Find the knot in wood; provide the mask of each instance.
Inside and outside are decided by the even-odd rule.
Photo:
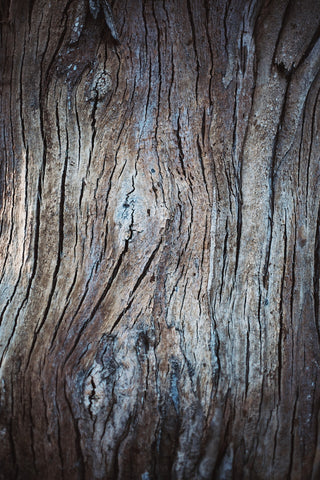
[[[112,88],[112,80],[110,74],[105,71],[103,71],[98,74],[94,79],[92,83],[93,83],[93,85],[91,91],[90,100],[99,101],[101,101],[111,92]]]

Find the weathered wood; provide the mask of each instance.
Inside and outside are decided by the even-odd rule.
[[[317,0],[253,0],[171,1],[131,0],[114,2],[113,11],[121,43],[115,43],[101,15],[94,19],[85,0],[52,2],[12,0],[3,5],[0,30],[1,54],[0,275],[0,362],[1,376],[0,415],[0,478],[5,479],[246,479],[318,479],[320,469],[318,421],[319,407],[319,277],[320,253],[319,164],[320,6]]]

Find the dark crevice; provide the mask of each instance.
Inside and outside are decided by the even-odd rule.
[[[51,60],[47,68],[45,76],[45,85],[46,83],[45,91],[46,91],[49,83],[54,77],[54,75],[52,71],[54,68],[55,63],[60,51],[66,36],[67,30],[67,15],[64,15],[64,20],[65,20],[62,32],[57,43],[57,45],[52,55]],[[43,72],[43,67],[42,65],[44,57],[46,53],[48,44],[49,42],[49,37],[43,55],[41,65],[41,72]],[[42,74],[41,77],[41,82],[40,91],[42,88]],[[49,32],[50,32],[51,22],[50,20]],[[40,98],[41,100],[41,95]]]
[[[171,56],[170,60],[171,68],[171,77],[169,82],[168,95],[168,122],[172,113],[171,100],[172,91],[175,81],[175,68],[173,54],[173,45],[171,48]]]
[[[81,308],[88,293],[89,285],[90,281],[91,281],[94,269],[94,264],[93,266],[88,279],[85,286],[83,294],[70,322],[69,327],[66,333],[66,338],[68,337],[69,331],[71,327],[74,320],[78,314]],[[64,316],[64,311],[63,311],[59,321],[57,323],[51,342],[49,349],[49,352],[51,352],[54,346],[54,343],[58,333],[58,331],[62,324],[62,320]],[[68,303],[65,308],[66,310],[68,306]]]
[[[89,157],[87,167],[87,171],[86,173],[88,177],[90,169],[95,144],[96,130],[96,114],[98,103],[98,91],[96,91],[96,94],[91,114],[91,127],[92,131],[91,140],[91,147],[89,153]]]
[[[133,302],[134,298],[132,298],[127,305],[118,316],[114,322],[110,330],[111,335],[112,334],[120,322],[123,317],[130,309]]]
[[[36,327],[34,335],[32,344],[29,351],[28,360],[26,365],[26,369],[28,368],[33,352],[38,336],[47,318],[51,305],[56,286],[61,263],[61,259],[63,254],[64,230],[64,215],[65,193],[65,189],[66,179],[68,164],[68,158],[69,144],[68,133],[66,132],[67,145],[66,146],[66,155],[61,180],[60,195],[59,218],[59,236],[57,256],[55,269],[53,275],[51,288],[46,308],[43,315],[42,319],[39,325]]]
[[[219,293],[220,299],[220,304],[222,300],[222,293],[224,286],[224,279],[226,271],[227,254],[228,240],[229,235],[228,222],[228,218],[226,219],[225,232],[226,232],[224,240],[223,253],[223,261],[221,277],[220,294]]]
[[[73,280],[68,292],[66,296],[66,299],[67,303],[70,298],[70,296],[73,290],[77,279],[78,271],[78,267],[76,267],[76,268]]]
[[[302,114],[301,125],[301,134],[299,144],[298,165],[297,171],[298,171],[297,179],[298,187],[299,189],[300,183],[301,161],[304,155],[302,154],[303,148],[303,139],[305,135],[306,118],[307,100],[306,102],[305,100]],[[308,177],[307,175],[306,196],[306,209],[307,207],[308,185]],[[307,95],[307,99],[309,94],[310,90]],[[310,149],[311,147],[311,141],[310,143]]]
[[[199,158],[202,176],[204,183],[206,191],[209,200],[210,202],[210,196],[206,179],[205,170],[204,166],[203,159],[202,151],[199,138],[199,134],[197,137],[197,145]],[[202,133],[203,139],[204,137],[204,133]],[[205,116],[205,113],[204,114]]]
[[[148,84],[147,97],[145,109],[145,117],[144,121],[146,124],[148,111],[149,106],[151,93],[152,89],[153,82],[152,81],[152,65],[150,60],[149,63],[149,72]]]
[[[211,39],[209,31],[209,24],[208,26],[210,16],[210,12],[209,8],[210,4],[209,2],[205,0],[204,3],[205,4],[206,16],[205,28],[206,32],[210,54],[210,59],[211,63],[210,68],[209,92],[209,98],[210,106],[214,105],[213,104],[212,92],[213,76],[214,66],[213,68],[214,63],[213,58],[214,58],[213,53],[213,51],[211,43]]]
[[[80,193],[79,200],[79,210],[81,210],[82,202],[84,191],[86,184],[86,182],[83,178],[82,180]]]
[[[237,233],[236,242],[236,254],[234,272],[235,279],[237,274],[239,261],[241,242],[242,230],[242,201],[240,197],[238,197],[237,200],[237,222],[236,229]]]
[[[79,137],[78,146],[78,167],[79,167],[81,159],[81,152],[82,142],[81,131],[81,127],[80,123],[79,114],[77,106],[77,99],[75,96],[75,109],[76,121],[78,132]]]
[[[238,63],[236,67],[235,78],[236,78],[235,83],[234,101],[233,118],[232,125],[233,123],[232,142],[232,159],[233,167],[235,171],[235,177],[238,184],[239,182],[239,165],[235,165],[234,161],[236,160],[236,154],[237,138],[238,116],[238,96],[239,72],[239,67]]]
[[[142,281],[147,274],[152,263],[161,245],[162,241],[162,238],[152,253],[149,258],[145,265],[145,266],[141,274],[138,278],[131,292],[130,293],[129,297],[133,296],[133,295],[140,285]]]
[[[145,2],[142,2],[142,14],[144,30],[144,43],[146,51],[146,59],[148,56],[148,23],[146,17],[145,6]],[[151,69],[151,64],[150,67]]]
[[[295,434],[296,430],[295,426],[296,420],[296,412],[298,400],[298,391],[294,404],[291,423],[291,432],[290,438],[291,436],[290,454],[290,458],[288,472],[288,479],[291,479],[292,477],[294,461],[294,455],[295,447],[294,449],[295,439]]]
[[[274,50],[272,61],[272,64],[276,64],[276,57],[278,48],[282,34],[286,25],[287,25],[287,21],[291,7],[291,0],[288,0],[285,9],[284,13],[281,20],[281,26],[278,35],[275,45]]]
[[[160,36],[161,38],[161,31],[155,11],[155,5],[153,1],[152,6],[153,14],[157,30],[157,49],[158,71],[158,77],[159,81],[158,92],[157,109],[155,125],[155,130],[154,135],[156,147],[156,154],[158,166],[161,182],[159,182],[160,186],[163,184],[162,172],[160,159],[159,152],[159,137],[158,133],[159,127],[160,107],[162,104],[161,98],[162,90],[162,81],[163,83],[162,74],[161,47]],[[163,188],[161,187],[164,204],[166,204],[165,199]]]
[[[95,398],[96,392],[96,386],[93,377],[91,377],[91,392],[89,396],[89,412],[91,420],[92,422],[94,419],[94,417],[92,411],[92,405]]]
[[[19,78],[20,98],[20,120],[21,124],[22,140],[23,145],[25,149],[27,148],[26,143],[26,134],[24,118],[23,113],[23,108],[24,106],[23,101],[24,97],[23,92],[23,70],[25,55],[25,41],[23,44],[23,51],[21,59],[20,73]]]
[[[245,381],[245,398],[247,398],[249,385],[250,362],[250,323],[248,323],[248,327],[246,335],[246,360]],[[244,307],[244,316],[245,318],[246,306],[247,298],[247,294],[245,294]]]
[[[223,19],[223,29],[225,45],[224,46],[227,53],[228,55],[228,43],[229,45],[228,38],[228,26],[227,28],[228,23],[227,19],[231,3],[232,0],[227,0],[227,2],[225,8]]]
[[[206,132],[206,111],[207,110],[203,109],[202,119],[201,130],[202,142],[203,146],[205,144]],[[198,143],[199,145],[199,135],[197,138]]]
[[[279,400],[281,397],[282,370],[283,341],[283,328],[284,330],[283,321],[283,309],[284,295],[285,281],[285,277],[287,266],[287,217],[285,214],[284,235],[284,253],[282,274],[281,283],[280,295],[279,312],[279,328],[278,351],[278,390]]]
[[[295,271],[296,267],[297,253],[297,218],[296,211],[294,211],[294,238],[293,251],[291,265],[291,272],[292,284],[290,296],[290,316],[292,325],[293,325],[294,319],[294,313],[295,313],[294,309],[295,291],[296,275]]]
[[[314,269],[313,276],[314,306],[314,310],[315,324],[318,337],[318,341],[320,345],[320,332],[319,325],[320,321],[319,314],[319,302],[320,288],[319,290],[320,282],[320,206],[319,204],[318,210],[315,241],[314,248]]]
[[[244,44],[244,36],[245,22],[243,17],[242,29],[241,30],[240,49],[240,58],[239,60],[241,72],[244,77],[246,73],[246,68],[248,56],[248,52],[247,45]]]
[[[196,90],[195,88],[196,94],[196,99],[198,103],[198,87],[200,71],[199,57],[198,54],[196,42],[196,29],[193,18],[192,7],[190,1],[191,0],[187,0],[187,5],[190,24],[191,25],[192,37],[193,45],[195,54],[196,62]]]
[[[133,296],[135,292],[138,288],[142,281],[144,279],[148,272],[151,264],[155,257],[155,256],[159,249],[162,242],[162,240],[161,240],[149,258],[142,272],[130,293],[129,298]],[[134,299],[135,298],[131,298],[131,299],[126,307],[120,314],[115,321],[112,326],[110,333],[112,333],[117,326],[124,315],[130,309]]]
[[[75,350],[80,340],[83,333],[86,329],[93,319],[100,306],[108,293],[113,283],[117,276],[124,259],[129,249],[129,245],[133,235],[133,229],[132,231],[133,221],[132,217],[132,222],[130,226],[130,233],[129,237],[125,241],[125,245],[116,263],[114,268],[111,273],[110,277],[105,288],[100,296],[98,300],[93,308],[89,317],[83,324],[79,331],[77,336],[74,341],[71,349],[65,359],[65,365]]]
[[[271,252],[271,245],[273,237],[273,222],[275,206],[275,186],[277,173],[279,169],[280,165],[277,158],[277,152],[278,144],[280,136],[285,120],[287,103],[288,99],[288,92],[291,80],[291,74],[287,80],[286,90],[284,94],[281,112],[279,120],[277,127],[277,131],[274,139],[272,151],[272,161],[270,170],[269,181],[269,188],[270,196],[269,205],[270,213],[268,219],[269,225],[267,230],[268,234],[265,262],[263,269],[263,284],[265,289],[268,289],[268,284],[269,276],[268,272],[270,260]]]
[[[186,172],[184,164],[184,155],[180,133],[181,130],[179,129],[181,128],[180,123],[180,113],[177,120],[177,128],[176,132],[178,148],[179,152],[179,159],[182,171],[185,178],[186,178]]]
[[[183,323],[183,318],[184,318],[182,314],[185,301],[189,278],[186,278],[185,284],[184,285],[183,294],[181,300],[180,310],[178,318],[181,319]],[[180,338],[184,337],[183,336],[184,329],[184,325],[183,324],[180,332]],[[183,350],[181,349],[183,354],[184,354]]]

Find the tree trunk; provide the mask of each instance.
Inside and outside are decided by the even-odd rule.
[[[320,177],[320,5],[318,0],[162,0],[118,0],[112,5],[121,43],[114,41],[101,13],[94,19],[85,0],[13,0],[2,5],[1,44],[0,287],[0,478],[28,480],[157,479],[320,479],[319,380],[320,344],[319,305],[320,241],[319,181]]]

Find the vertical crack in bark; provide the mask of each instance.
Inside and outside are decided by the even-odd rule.
[[[246,345],[245,356],[246,354],[245,363],[246,367],[245,368],[245,397],[247,400],[249,386],[250,366],[250,327],[249,318],[248,321],[246,336]],[[243,312],[244,319],[246,316],[247,294],[247,290],[245,293]]]
[[[177,129],[176,131],[177,141],[179,152],[179,161],[181,166],[182,172],[184,177],[187,178],[184,163],[184,155],[181,138],[180,133],[180,127],[181,129],[180,120],[180,111],[178,116],[177,123]]]
[[[103,215],[104,223],[107,219],[107,217],[109,202],[109,197],[111,189],[113,185],[113,179],[116,169],[118,165],[118,157],[121,145],[120,143],[115,153],[114,160],[114,166],[112,170],[110,175],[106,193],[105,197],[105,201],[104,216]],[[104,252],[106,252],[106,244],[105,247]],[[106,234],[106,238],[107,240],[107,236]]]
[[[66,154],[64,162],[64,166],[61,178],[60,195],[59,218],[59,233],[56,264],[53,274],[51,288],[48,298],[47,304],[42,317],[42,320],[36,325],[33,340],[29,351],[28,358],[26,366],[26,370],[28,369],[33,353],[36,342],[40,332],[45,324],[49,312],[53,297],[55,291],[63,253],[64,231],[64,215],[65,193],[65,187],[68,164],[69,146],[69,141],[67,129],[66,130]]]
[[[146,97],[145,111],[144,122],[146,125],[148,112],[150,102],[152,87],[152,67],[151,62],[149,57],[148,79],[147,98]]]
[[[92,421],[94,420],[93,411],[93,402],[95,398],[96,392],[96,386],[94,380],[94,379],[91,375],[91,386],[92,388],[91,393],[89,396],[89,411],[90,417]]]
[[[162,104],[161,98],[163,78],[162,68],[161,53],[161,31],[155,11],[155,4],[153,0],[152,5],[152,10],[155,23],[157,31],[157,49],[158,71],[158,91],[157,110],[155,122],[155,130],[154,135],[156,147],[156,153],[158,164],[159,173],[161,178],[161,184],[163,184],[162,170],[161,165],[159,151],[159,129],[160,107]],[[165,202],[165,193],[161,187],[164,204]]]
[[[96,114],[98,103],[98,91],[96,91],[96,94],[92,109],[91,118],[91,127],[92,131],[91,140],[91,148],[90,148],[88,161],[86,174],[87,178],[89,175],[92,159],[93,154],[95,145],[96,129]]]
[[[239,102],[238,94],[239,86],[238,88],[239,80],[239,75],[240,71],[238,63],[236,67],[235,80],[235,87],[234,100],[233,119],[232,126],[233,124],[232,141],[232,162],[235,174],[236,181],[239,182],[239,160],[236,155],[237,138],[238,120],[238,100]]]
[[[296,432],[295,425],[297,406],[299,396],[298,392],[296,392],[296,396],[293,408],[293,410],[291,422],[291,437],[290,452],[289,463],[288,474],[288,478],[291,479],[292,478],[293,468],[295,462],[294,458],[295,446],[295,442]]]
[[[224,287],[225,289],[224,279],[226,271],[227,265],[227,250],[229,233],[228,224],[228,216],[226,219],[225,232],[227,233],[225,234],[223,251],[222,258],[223,258],[222,273],[220,289],[220,302],[222,302],[222,294]]]
[[[82,143],[81,128],[79,116],[79,112],[77,104],[77,98],[75,95],[75,103],[74,101],[75,108],[76,122],[78,133],[79,140],[78,141],[78,168],[79,168],[81,161],[81,155]]]
[[[284,295],[285,291],[285,286],[287,266],[287,246],[288,242],[287,237],[287,213],[285,212],[284,232],[283,236],[284,248],[284,253],[282,273],[280,291],[279,314],[279,328],[278,351],[278,391],[279,401],[281,401],[282,374],[282,364],[283,346],[284,324],[284,315],[283,308],[285,299]]]
[[[193,204],[192,199],[188,193],[188,198],[190,206],[190,220],[188,224],[187,231],[187,240],[184,247],[184,249],[186,252],[188,248],[191,241],[191,237],[192,227],[194,223],[194,208]],[[191,187],[190,186],[190,190],[193,194]]]
[[[21,127],[22,143],[23,145],[25,150],[27,149],[26,140],[26,133],[24,117],[23,113],[24,109],[24,95],[23,80],[23,76],[24,64],[26,51],[26,38],[24,38],[23,45],[23,50],[22,54],[20,67],[19,84],[19,92],[20,96],[19,100],[20,100],[19,104],[20,110],[20,117]]]
[[[269,268],[271,252],[271,248],[273,236],[274,221],[275,199],[275,192],[274,192],[276,181],[277,174],[283,159],[278,159],[277,152],[280,133],[283,127],[285,121],[286,115],[286,110],[288,98],[288,93],[291,80],[291,74],[287,79],[286,88],[284,93],[282,106],[279,120],[275,137],[274,138],[270,173],[269,178],[269,182],[270,200],[269,202],[270,214],[268,219],[269,223],[268,234],[268,238],[266,243],[267,247],[266,246],[265,263],[263,269],[263,284],[265,289],[268,290],[269,274]]]
[[[290,10],[292,7],[292,0],[287,0],[287,2],[286,7],[285,7],[283,16],[281,18],[281,24],[277,38],[275,43],[273,56],[272,60],[272,64],[276,64],[276,57],[280,40],[282,37],[282,35],[287,24],[288,19]]]
[[[313,284],[313,295],[314,309],[315,325],[318,337],[318,345],[320,345],[320,327],[319,304],[319,298],[320,292],[319,288],[320,282],[320,207],[318,204],[318,212],[317,219],[315,240],[314,247],[314,261]]]
[[[234,279],[235,281],[237,275],[239,262],[240,250],[241,246],[242,226],[242,202],[241,193],[242,187],[240,187],[239,194],[237,198],[237,205],[236,203],[237,211],[237,217],[236,232],[237,236],[236,239],[236,252],[234,270]],[[240,175],[240,178],[242,178],[242,175]],[[240,184],[240,186],[242,182],[241,180]]]
[[[187,6],[189,19],[191,27],[192,37],[192,42],[194,50],[196,62],[196,83],[195,87],[196,101],[198,104],[198,89],[200,70],[199,56],[198,53],[196,39],[196,30],[193,18],[193,13],[192,8],[190,2],[190,0],[187,0]]]
[[[173,111],[172,110],[172,102],[171,98],[173,93],[173,87],[175,84],[175,70],[174,59],[173,50],[173,46],[172,44],[171,49],[170,63],[171,65],[171,77],[169,81],[168,90],[168,121],[169,121],[171,116],[172,116]]]
[[[146,54],[146,58],[148,58],[149,54],[149,49],[148,34],[149,34],[147,18],[146,17],[146,3],[144,2],[142,2],[141,15],[142,15],[144,31],[144,45]]]
[[[227,19],[232,0],[227,0],[225,3],[225,7],[223,19],[223,23],[224,29],[223,27],[224,41],[224,45],[225,51],[229,57],[228,46],[229,42],[228,41],[228,24]]]
[[[298,188],[300,187],[301,164],[303,163],[303,137],[305,133],[306,125],[306,113],[307,101],[310,91],[310,89],[306,97],[306,101],[304,102],[304,106],[302,114],[302,119],[301,123],[302,123],[301,131],[301,135],[299,144],[298,165],[298,174],[297,178]],[[306,209],[307,207],[307,199],[308,195],[307,190],[308,192],[308,187],[307,185],[306,198]]]
[[[297,218],[297,213],[295,207],[294,209],[294,223],[292,227],[293,227],[294,231],[293,250],[291,262],[291,272],[292,284],[290,296],[290,312],[291,326],[293,330],[292,334],[293,336],[294,330],[293,328],[295,317],[294,305],[296,297],[295,293],[296,283],[296,268],[297,262],[296,264],[297,240],[297,229],[298,225]]]
[[[212,98],[213,92],[213,81],[214,75],[213,77],[214,67],[213,52],[210,33],[209,32],[209,20],[210,16],[209,12],[210,12],[209,6],[210,4],[208,1],[204,0],[204,6],[206,11],[206,15],[205,28],[208,44],[210,55],[210,60],[211,62],[210,69],[209,92],[209,103],[211,108],[213,104],[213,96]]]

